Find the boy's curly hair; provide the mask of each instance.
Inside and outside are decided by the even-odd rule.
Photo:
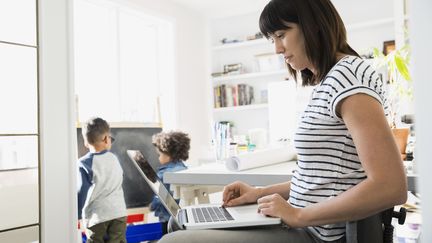
[[[172,161],[176,161],[180,160],[185,161],[189,158],[190,140],[188,134],[182,132],[176,131],[169,132],[163,132],[153,135],[152,140],[153,145],[161,152],[171,157]]]

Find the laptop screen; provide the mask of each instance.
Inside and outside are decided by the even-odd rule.
[[[148,161],[140,151],[136,150],[127,150],[127,154],[140,173],[144,178],[155,194],[159,197],[160,201],[164,204],[165,207],[176,220],[177,216],[180,209],[179,205],[177,203],[167,189],[160,180]]]

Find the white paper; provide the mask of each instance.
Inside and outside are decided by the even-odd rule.
[[[240,154],[236,156],[231,156],[225,160],[225,165],[228,170],[235,171],[240,171],[258,167],[269,165],[292,160],[296,158],[295,150],[291,147],[280,147],[276,148],[270,148],[259,150],[253,152]]]

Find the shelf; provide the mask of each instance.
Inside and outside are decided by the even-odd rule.
[[[268,104],[266,103],[264,104],[257,104],[240,106],[236,106],[219,108],[214,108],[214,112],[221,112],[236,111],[253,110],[264,109],[268,108]]]
[[[233,43],[218,45],[212,47],[213,52],[214,51],[223,50],[237,48],[262,45],[268,44],[270,46],[271,42],[265,38],[262,38],[254,40],[237,42]],[[346,27],[347,30],[363,29],[364,28],[382,25],[390,24],[394,22],[396,20],[393,18],[381,18],[383,19],[379,19],[368,21],[352,24],[347,24]],[[408,16],[404,16],[404,19],[408,19]]]
[[[238,48],[252,46],[268,44],[270,44],[270,43],[267,39],[263,38],[260,39],[252,40],[226,44],[214,46],[212,48],[213,51],[229,49],[234,48]]]
[[[271,42],[265,38],[262,38],[254,40],[237,42],[233,43],[218,45],[212,47],[213,52],[214,51],[223,50],[237,48],[262,45],[268,44],[270,46]],[[393,18],[381,18],[383,19],[379,19],[368,21],[352,24],[347,24],[346,27],[347,30],[363,29],[364,28],[376,26],[389,24],[394,23],[395,19]],[[405,18],[403,19],[408,19],[408,16],[404,16]]]
[[[216,77],[212,78],[213,81],[216,82],[233,80],[246,79],[253,78],[264,77],[268,76],[277,75],[288,74],[288,73],[287,69],[284,69],[280,70],[263,72],[259,72],[247,73],[236,75],[231,75]]]
[[[385,25],[394,23],[394,18],[385,18],[381,19],[373,20],[354,24],[347,24],[346,27],[347,30],[352,30],[363,29],[368,27],[372,27],[381,25]]]

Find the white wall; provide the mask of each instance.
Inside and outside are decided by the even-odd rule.
[[[210,143],[211,131],[208,97],[211,95],[207,80],[209,77],[209,47],[207,23],[204,18],[198,18],[198,15],[191,15],[185,11],[182,22],[179,25],[177,30],[178,38],[178,54],[177,58],[178,66],[178,80],[176,92],[177,92],[178,126],[179,128],[190,132],[191,140],[191,151],[189,161],[193,163],[198,159],[206,156],[205,152]]]
[[[39,20],[38,24],[39,46],[39,55],[40,121],[40,183],[41,191],[40,195],[41,209],[41,237],[40,242],[49,243],[63,242],[68,243],[77,242],[77,212],[76,175],[76,135],[74,101],[74,84],[72,74],[71,44],[73,37],[71,33],[72,1],[64,0],[46,0],[38,2],[38,10]]]
[[[432,131],[431,127],[432,115],[430,104],[431,100],[430,98],[432,90],[431,74],[430,69],[430,59],[432,55],[432,49],[430,46],[430,41],[432,38],[432,30],[429,25],[432,21],[432,16],[430,13],[432,10],[432,2],[428,0],[412,0],[410,5],[412,9],[410,27],[411,30],[410,37],[412,48],[412,70],[414,83],[416,124],[416,158],[419,174],[419,186],[422,203],[421,207],[423,224],[422,227],[422,242],[432,242],[432,206],[432,179],[431,175],[432,171],[431,155],[429,151],[432,145]]]
[[[204,17],[197,13],[168,0],[159,1],[149,0],[123,0],[118,2],[143,11],[148,14],[166,18],[172,21],[175,27],[175,56],[166,58],[175,58],[175,91],[173,104],[176,108],[176,114],[171,114],[174,118],[163,122],[164,129],[168,130],[173,129],[178,129],[189,133],[191,140],[191,146],[190,157],[188,163],[196,163],[197,159],[202,158],[210,141],[210,125],[208,112],[207,95],[207,79],[209,75],[208,66],[208,42],[207,23]]]

